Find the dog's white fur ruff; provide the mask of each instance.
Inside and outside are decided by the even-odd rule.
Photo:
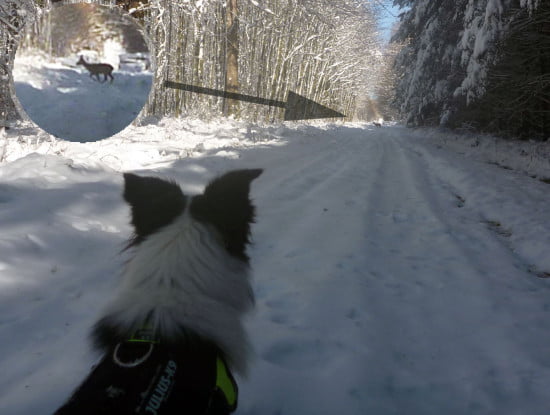
[[[102,316],[113,326],[131,329],[141,327],[148,318],[161,339],[181,336],[182,326],[216,343],[225,354],[231,367],[242,375],[246,374],[249,346],[242,320],[243,314],[254,306],[248,267],[246,263],[229,255],[222,245],[222,239],[213,227],[192,219],[188,208],[172,223],[152,234],[134,248],[133,256],[128,262],[123,272],[121,285],[115,298],[107,307]]]

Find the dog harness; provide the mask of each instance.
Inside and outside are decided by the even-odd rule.
[[[175,345],[163,344],[155,339],[151,330],[144,328],[136,331],[128,340],[118,344],[106,353],[100,361],[63,407],[58,410],[54,415],[135,415],[228,415],[237,408],[238,392],[237,385],[220,351],[208,342],[198,342],[196,347],[187,347],[183,350]]]
[[[237,385],[228,368],[224,359],[218,354],[216,357],[216,363],[215,390],[221,392],[231,412],[235,410],[237,405],[238,390]],[[148,326],[144,326],[136,331],[127,342],[134,343],[147,343],[151,345],[160,343],[155,338],[152,327]]]

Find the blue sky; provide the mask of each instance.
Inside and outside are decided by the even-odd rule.
[[[383,35],[383,39],[389,40],[391,32],[391,29],[393,25],[398,19],[400,12],[400,8],[392,6],[387,6],[386,5],[387,9],[383,9],[383,18],[380,24],[380,29]]]

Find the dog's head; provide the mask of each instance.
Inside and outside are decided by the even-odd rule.
[[[249,242],[250,226],[254,219],[254,208],[249,197],[250,183],[262,173],[262,169],[247,169],[229,172],[211,181],[206,187],[203,194],[191,197],[184,194],[179,186],[174,182],[155,177],[143,177],[128,173],[124,174],[125,185],[123,197],[131,207],[132,218],[131,222],[134,227],[135,236],[130,242],[130,246],[138,245],[148,237],[171,223],[188,209],[191,216],[197,221],[213,226],[219,233],[225,248],[230,255],[247,262],[246,246]]]

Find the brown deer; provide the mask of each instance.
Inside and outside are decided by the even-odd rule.
[[[96,80],[100,82],[105,82],[107,81],[107,77],[110,77],[112,84],[114,77],[112,74],[113,69],[114,69],[112,65],[104,63],[95,64],[87,63],[81,55],[77,65],[82,65],[89,71],[91,79],[95,76]],[[100,81],[99,74],[103,74],[104,77],[103,81]]]

